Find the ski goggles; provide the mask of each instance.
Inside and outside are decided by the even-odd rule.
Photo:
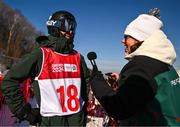
[[[71,20],[73,19],[69,19],[65,17],[61,17],[60,19],[56,20],[49,20],[46,22],[47,26],[52,26],[56,27],[61,31],[68,32],[72,31],[74,34],[76,29],[77,24],[76,21]]]

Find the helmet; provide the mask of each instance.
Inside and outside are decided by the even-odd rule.
[[[60,31],[66,32],[70,32],[70,30],[73,34],[74,36],[77,24],[75,18],[70,12],[65,11],[61,10],[63,11],[58,11],[52,14],[49,18],[46,23],[48,30],[48,34],[53,35],[51,36],[59,37],[60,35]]]

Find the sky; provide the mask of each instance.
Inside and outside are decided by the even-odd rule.
[[[140,14],[146,13],[152,8],[156,7],[160,9],[161,13],[161,19],[164,25],[163,29],[169,39],[170,39],[174,46],[177,54],[177,59],[174,65],[176,69],[180,69],[180,14],[179,16],[180,8],[180,0],[3,0],[6,4],[14,9],[20,10],[23,15],[28,19],[37,30],[42,32],[47,35],[47,31],[46,22],[50,15],[56,11],[61,10],[66,10],[72,13],[75,17],[77,22],[77,26],[74,44],[75,44],[75,49],[79,51],[84,57],[89,68],[92,68],[89,61],[87,57],[88,52],[96,52],[97,56],[96,62],[99,69],[100,70],[105,73],[108,72],[119,72],[122,68],[128,61],[124,59],[124,46],[120,43],[123,38],[123,33],[127,25]]]

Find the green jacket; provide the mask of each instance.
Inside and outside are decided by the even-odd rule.
[[[73,49],[73,45],[74,44],[70,43],[71,47],[70,49],[66,50],[64,44],[67,43],[66,40],[60,39],[51,36],[45,37],[47,36],[42,36],[38,38],[37,37],[38,44],[36,48],[29,54],[23,57],[21,61],[12,67],[9,71],[5,76],[2,86],[2,91],[7,103],[14,114],[19,114],[22,110],[22,109],[25,104],[23,95],[21,90],[20,85],[25,79],[30,78],[32,79],[32,84],[36,99],[38,104],[40,104],[40,96],[38,82],[33,79],[40,73],[43,56],[42,52],[40,48],[40,47],[44,46],[45,47],[49,47],[53,50],[60,53],[65,54],[67,54],[69,50],[69,52]],[[86,64],[83,56],[81,54],[81,77],[82,81],[81,90],[81,95],[83,99],[83,100],[87,101],[87,83],[89,79],[89,71]]]
[[[156,76],[155,79],[157,83],[158,87],[157,93],[155,97],[151,103],[149,105],[149,113],[150,111],[153,115],[154,113],[154,117],[159,123],[159,125],[163,125],[161,124],[164,123],[165,120],[167,123],[167,125],[175,126],[180,125],[180,112],[179,108],[180,104],[179,96],[180,88],[179,77],[176,71],[173,67],[169,67],[169,71],[162,73]]]

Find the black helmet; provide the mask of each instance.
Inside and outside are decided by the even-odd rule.
[[[50,16],[47,22],[46,22],[48,30],[48,34],[53,35],[51,36],[59,37],[60,35],[60,31],[68,32],[72,31],[74,36],[77,24],[74,16],[70,13],[66,11],[58,11],[56,12]]]

